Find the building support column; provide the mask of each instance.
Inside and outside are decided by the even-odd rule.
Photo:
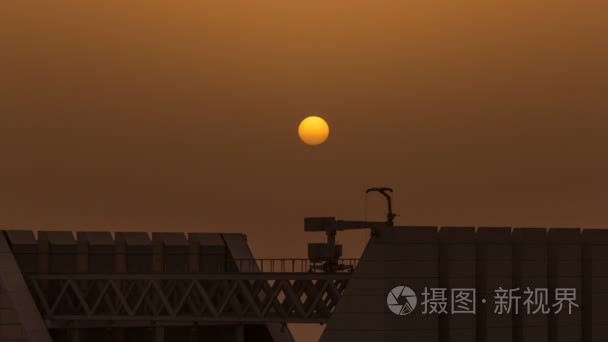
[[[238,324],[240,325],[235,326],[235,341],[238,342],[244,342],[244,325],[242,324]]]
[[[69,340],[72,342],[79,342],[79,329],[77,328],[73,328],[69,330]]]
[[[155,342],[164,342],[165,338],[165,334],[164,327],[156,327],[155,330]]]

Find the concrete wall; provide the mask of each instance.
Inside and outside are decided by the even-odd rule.
[[[19,320],[18,314],[13,305],[6,290],[2,284],[0,279],[0,342],[19,341],[28,341],[26,333],[22,327]]]
[[[439,251],[437,229],[433,227],[409,227],[405,229],[388,229],[378,238],[372,238],[366,247],[359,263],[347,287],[322,336],[320,341],[404,341],[408,340],[420,342],[438,341],[438,315],[423,315],[417,310],[405,318],[394,314],[388,310],[386,305],[387,295],[393,288],[404,285],[409,287],[417,293],[421,293],[424,287],[439,287]]]
[[[584,293],[583,300],[583,309],[582,314],[584,341],[608,341],[608,230],[593,229],[583,230],[583,289]]]
[[[466,341],[489,342],[559,342],[585,342],[608,341],[608,230],[594,229],[477,227],[395,227],[386,229],[380,236],[371,238],[353,275],[322,336],[321,341],[386,341],[409,340],[419,342],[453,342]],[[448,297],[452,288],[476,288],[476,314],[442,314],[422,315],[422,304],[424,287],[446,288]],[[387,308],[387,295],[395,286],[409,286],[417,294],[418,304],[414,312],[407,315],[396,315]],[[548,290],[547,306],[551,313],[528,313],[524,304],[527,288]],[[495,312],[496,290],[501,288],[507,290],[519,288],[518,315],[512,307],[510,314]],[[577,299],[570,315],[566,305],[560,314],[555,314],[555,291],[559,288],[575,288]]]
[[[21,342],[25,341],[34,342],[51,342],[51,339],[38,310],[30,294],[23,276],[4,233],[0,231],[0,342]],[[28,235],[23,237],[27,239]]]

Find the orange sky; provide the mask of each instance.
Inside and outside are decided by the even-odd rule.
[[[608,226],[605,198],[608,193],[608,62],[608,3],[604,1],[236,1],[23,1],[0,3],[0,226],[6,228],[235,231],[247,233],[255,253],[261,257],[303,257],[307,241],[323,238],[303,233],[303,216],[322,215],[364,219],[364,188],[381,184],[394,187],[397,224],[555,226]],[[297,140],[298,121],[310,114],[323,115],[332,127],[328,143],[314,149]],[[347,256],[358,256],[365,240],[362,232],[342,236]],[[385,211],[382,198],[374,195],[369,202],[368,219],[382,219]]]

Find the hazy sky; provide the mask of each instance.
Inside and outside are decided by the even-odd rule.
[[[608,226],[608,154],[608,1],[532,1],[41,1],[1,1],[0,10],[0,224],[1,228],[215,231],[245,232],[259,257],[305,257],[306,241],[320,238],[303,232],[303,217],[315,215],[364,219],[365,188],[377,185],[394,186],[397,223],[439,225]],[[316,149],[302,144],[297,137],[298,121],[310,114],[322,115],[331,125],[330,139]],[[361,232],[342,238],[347,256],[358,256],[365,240]],[[386,210],[381,196],[371,196],[367,218],[382,219]]]

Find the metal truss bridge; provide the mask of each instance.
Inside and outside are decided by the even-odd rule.
[[[247,273],[160,275],[134,275],[128,274],[88,275],[35,275],[25,278],[48,328],[61,328],[77,322],[78,327],[107,325],[109,321],[114,325],[128,325],[134,322],[147,322],[151,325],[182,325],[230,323],[324,323],[328,320],[351,276],[345,273],[260,273]]]
[[[340,259],[337,253],[330,258],[286,259],[255,259],[243,234],[118,232],[112,235],[108,232],[39,231],[36,236],[32,231],[0,231],[0,341],[107,341],[117,339],[121,341],[153,331],[153,336],[141,337],[146,341],[182,340],[187,333],[193,341],[208,335],[223,341],[223,334],[235,335],[237,342],[248,336],[257,340],[293,341],[286,323],[327,323],[337,306],[358,261],[354,259]],[[326,248],[319,244],[312,246],[313,253],[327,254]],[[114,337],[105,336],[109,331]]]

